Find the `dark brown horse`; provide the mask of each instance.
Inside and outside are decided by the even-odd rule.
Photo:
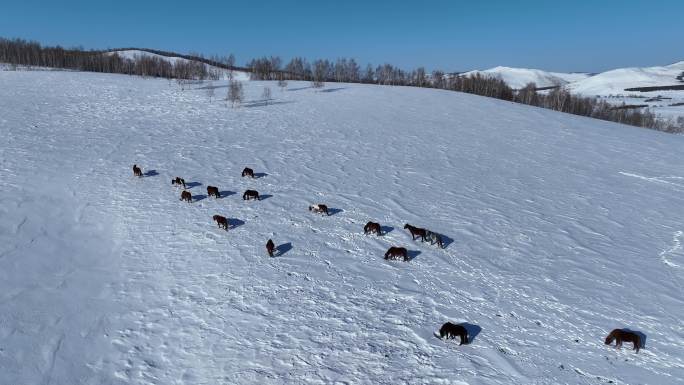
[[[134,176],[141,177],[143,176],[141,168],[139,168],[135,163],[133,166],[133,170]]]
[[[254,171],[250,168],[247,167],[243,169],[242,173],[242,177],[248,176],[252,178],[254,178]]]
[[[642,343],[641,338],[638,334],[628,330],[615,329],[609,333],[605,340],[605,344],[610,345],[615,339],[616,343],[616,347],[621,347],[623,341],[629,342],[633,342],[633,349],[638,353]]]
[[[309,211],[311,211],[317,213],[325,213],[326,215],[330,215],[329,212],[327,205],[323,204],[319,204],[315,205],[309,206]]]
[[[266,244],[266,248],[268,253],[270,257],[272,257],[274,256],[275,246],[274,242],[270,239],[269,239]]]
[[[406,248],[402,247],[390,247],[387,251],[384,256],[384,259],[388,259],[392,258],[393,259],[397,257],[402,257],[404,261],[408,261],[408,253]]]
[[[226,217],[219,215],[215,215],[214,214],[213,219],[217,224],[219,228],[223,228],[222,227],[226,230],[228,230],[228,221]]]
[[[193,202],[192,201],[192,197],[191,192],[183,190],[181,194],[181,201],[186,201],[189,203]]]
[[[255,190],[246,190],[243,195],[243,200],[248,200],[253,199],[260,200],[259,195],[259,193]]]
[[[426,233],[426,237],[430,242],[431,245],[437,244],[440,248],[444,248],[444,246],[441,235],[437,233],[427,230]]]
[[[172,185],[182,185],[185,190],[186,186],[184,179],[179,177],[174,178],[176,179],[172,179]]]
[[[375,223],[370,221],[364,226],[364,234],[375,233],[378,235],[382,235],[381,232],[381,227],[379,223]]]
[[[218,188],[214,186],[207,186],[207,193],[209,197],[213,196],[216,198],[220,198],[220,194]]]
[[[445,322],[447,323],[443,324],[439,331],[440,333],[440,338],[444,338],[446,336],[447,339],[452,338],[452,339],[459,335],[460,341],[459,345],[468,344],[468,339],[467,330],[461,325],[457,325],[449,322]]]
[[[407,223],[406,225],[405,223],[404,229],[408,229],[412,236],[413,240],[417,239],[416,238],[416,237],[420,237],[423,243],[426,239],[426,234],[427,234],[425,229],[416,227],[411,225]]]

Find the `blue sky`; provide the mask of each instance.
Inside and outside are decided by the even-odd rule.
[[[0,36],[32,39],[48,45],[81,46],[86,48],[143,47],[184,52],[200,52],[206,55],[235,53],[239,65],[256,56],[278,55],[287,60],[291,57],[322,58],[352,57],[364,65],[369,62],[375,65],[388,62],[407,69],[419,66],[450,71],[488,68],[499,65],[562,71],[583,71],[596,72],[618,67],[663,65],[684,59],[684,0],[622,1],[612,0],[580,1],[364,1],[349,0],[325,1],[192,1],[158,0],[82,1],[78,0],[46,1],[21,0],[4,2],[0,9]]]

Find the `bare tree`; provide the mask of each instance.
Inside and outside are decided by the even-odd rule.
[[[231,80],[233,79],[233,68],[235,64],[235,56],[231,53],[229,56],[224,59],[224,63],[229,67],[227,75],[228,75],[228,79]]]
[[[283,93],[288,84],[286,80],[284,80],[281,76],[281,78],[278,82],[278,87],[280,87]]]
[[[208,98],[209,96],[210,104],[215,94],[215,89],[213,83],[214,82],[209,82],[208,86],[206,88]]]
[[[239,105],[241,104],[244,98],[244,94],[243,87],[241,82],[236,80],[230,80],[228,88],[227,101],[231,102],[233,108],[236,104]]]
[[[320,88],[324,87],[326,79],[331,67],[330,63],[326,60],[318,60],[313,63],[312,84],[313,88]]]
[[[439,70],[436,70],[432,72],[432,83],[433,87],[442,89],[445,88],[445,73]]]
[[[361,80],[364,83],[373,83],[375,80],[375,72],[371,64],[368,64]]]
[[[268,104],[268,103],[271,99],[272,94],[271,92],[271,88],[269,87],[265,87],[263,90],[262,94],[262,98],[264,101],[267,106]]]

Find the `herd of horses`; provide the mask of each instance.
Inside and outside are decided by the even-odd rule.
[[[609,346],[615,340],[616,348],[620,348],[623,342],[632,342],[634,351],[638,352],[644,342],[639,334],[627,329],[614,329],[606,337],[604,343]],[[439,248],[444,248],[444,243],[441,235],[432,231],[407,224],[403,226],[411,235],[413,240],[419,239],[423,242],[428,242],[432,245],[437,244]],[[439,329],[439,337],[449,339],[460,338],[460,345],[469,344],[468,331],[464,325],[447,322]],[[391,246],[384,255],[384,260],[400,258],[404,261],[409,261],[408,250],[404,247]],[[180,201],[192,202],[192,195],[186,188],[185,179],[176,176],[171,182],[172,185],[183,186]],[[365,234],[375,234],[379,236],[383,235],[381,224],[369,220],[363,228]],[[324,204],[316,204],[308,207],[311,212],[331,215],[328,206]],[[229,222],[227,218],[218,214],[213,216],[213,221],[217,223],[218,227],[228,230]],[[243,200],[260,200],[259,193],[255,190],[246,190],[243,195]],[[267,254],[271,257],[275,257],[276,247],[272,240],[268,239],[266,246]],[[220,192],[216,186],[207,186],[207,195],[211,197],[220,198]],[[240,176],[255,178],[254,172],[251,168],[245,167]],[[133,171],[134,177],[143,177],[142,169],[134,163]]]

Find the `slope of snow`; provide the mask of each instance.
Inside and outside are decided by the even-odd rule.
[[[567,89],[571,92],[591,96],[598,95],[603,96],[621,94],[629,94],[630,92],[624,89],[631,88],[657,86],[665,86],[679,84],[684,84],[675,79],[679,75],[684,71],[684,61],[667,66],[639,68],[622,68],[604,72],[583,80],[577,81],[567,85]],[[664,91],[657,91],[656,93],[661,93]]]
[[[684,275],[684,159],[680,156],[684,138],[470,95],[430,89],[332,84],[320,92],[293,81],[283,93],[271,83],[251,82],[245,85],[247,103],[242,108],[230,109],[221,101],[208,102],[206,86],[184,91],[168,81],[116,75],[66,72],[0,72],[0,118],[2,189],[0,203],[0,384],[232,384],[236,383],[495,384],[681,384],[684,379],[683,281]],[[619,351],[602,343],[611,328],[629,327],[646,334],[646,347],[636,355],[627,344]],[[473,341],[465,346],[436,339],[433,333],[445,322],[467,322]],[[449,245],[443,250],[414,240],[401,228],[407,222],[447,235]],[[381,259],[389,245],[407,246],[413,258],[408,263]],[[179,202],[180,191],[169,183],[172,177],[183,176],[197,201]],[[379,221],[389,231],[382,237],[362,235],[367,220]],[[329,217],[311,214],[306,206],[322,202],[337,210]],[[229,217],[234,228],[220,231],[210,218],[216,213]],[[269,237],[285,252],[276,258],[267,257],[263,246]],[[245,202],[239,195],[247,188],[257,189],[267,199]],[[254,180],[239,177],[245,165],[264,175]],[[220,187],[222,199],[205,198],[207,184]],[[274,88],[274,100],[267,104],[259,98],[265,85]],[[147,177],[132,178],[131,164],[140,164]],[[214,82],[217,97],[225,94],[227,84]]]
[[[590,74],[580,73],[563,73],[551,72],[535,69],[515,68],[499,66],[487,70],[467,72],[462,75],[467,76],[477,74],[499,78],[506,82],[509,86],[515,89],[520,89],[530,83],[534,83],[539,87],[545,87],[563,85],[573,82],[589,78]]]
[[[166,56],[140,50],[120,50],[116,51],[113,51],[106,53],[111,55],[115,53],[121,57],[126,59],[135,60],[140,57],[156,57],[160,59],[165,60],[172,64],[179,62],[188,62],[189,60],[184,58],[172,56]],[[211,65],[205,64],[207,70],[212,70],[222,74],[221,79],[228,79],[228,71],[222,68],[216,67]],[[233,71],[233,79],[244,81],[249,79],[249,74],[241,71]]]

